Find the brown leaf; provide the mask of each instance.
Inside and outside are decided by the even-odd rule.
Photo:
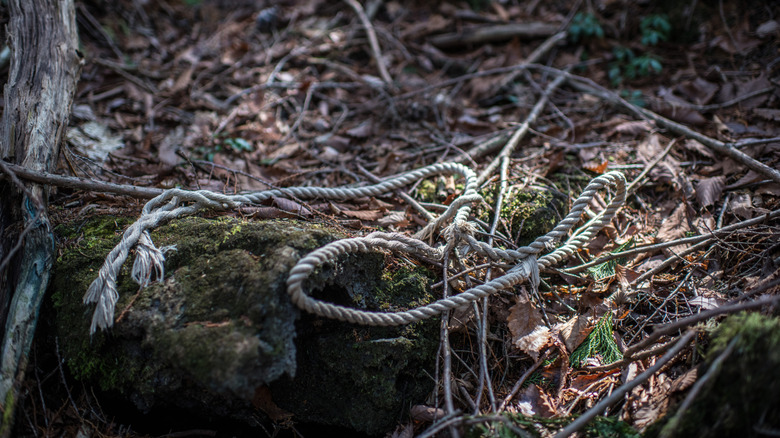
[[[696,186],[696,197],[700,206],[704,208],[714,205],[715,202],[720,199],[725,185],[725,177],[721,176],[716,176],[718,177],[706,178],[700,181]]]
[[[737,95],[741,96],[747,94],[771,87],[772,83],[763,75],[737,85]],[[751,109],[759,107],[767,101],[771,93],[765,93],[740,102],[739,106],[744,109]]]
[[[357,211],[343,210],[340,212],[346,216],[369,221],[374,221],[380,219],[385,214],[380,210],[363,210]]]
[[[432,422],[438,419],[440,419],[446,416],[446,412],[442,409],[423,405],[414,405],[410,410],[410,416],[413,420],[427,422]]]
[[[400,225],[407,222],[406,217],[406,211],[391,211],[383,217],[377,220],[377,225],[381,227],[385,227],[391,225]]]
[[[652,181],[669,182],[675,181],[681,172],[680,163],[671,156],[667,155],[651,170],[650,174]],[[637,148],[637,153],[645,163],[650,163],[663,153],[664,147],[661,143],[661,139],[660,135],[653,133],[640,142]]]
[[[271,198],[272,204],[280,209],[297,215],[306,216],[311,215],[311,212],[305,207],[295,201],[275,196]]]
[[[621,123],[614,127],[607,135],[609,137],[616,133],[619,134],[623,134],[635,136],[640,134],[645,133],[651,132],[653,126],[647,121],[631,121],[627,122]]]
[[[371,121],[365,121],[357,126],[348,130],[346,133],[348,136],[359,139],[363,139],[367,138],[373,134],[373,125]]]
[[[531,302],[526,292],[524,291],[518,296],[518,302],[510,310],[510,314],[508,320],[508,326],[512,336],[513,345],[527,354],[534,360],[537,360],[542,349],[550,342],[551,334],[550,330],[544,325],[542,317],[540,313]]]
[[[729,203],[729,210],[736,215],[744,219],[751,219],[753,216],[753,207],[751,198],[750,194],[746,193],[740,193],[732,197]]]
[[[697,110],[678,101],[680,100],[669,93],[662,96],[662,100],[653,100],[651,104],[652,110],[666,117],[678,122],[695,126],[701,126],[707,124],[708,120]]]
[[[696,140],[692,139],[687,139],[683,144],[685,148],[691,151],[696,152],[706,157],[712,159],[716,159],[715,155],[712,150],[708,148],[704,145]]]
[[[719,89],[718,85],[707,81],[700,77],[698,77],[692,81],[685,81],[675,87],[675,90],[683,96],[690,102],[701,105],[709,103]]]
[[[537,415],[546,418],[554,417],[557,413],[554,401],[551,396],[545,393],[535,384],[530,384],[520,395],[517,402],[517,407],[519,411],[528,416],[532,416]]]
[[[669,390],[671,394],[672,393],[685,390],[696,382],[698,375],[698,368],[692,368],[677,378],[673,381]]]
[[[567,322],[557,324],[553,327],[552,331],[560,337],[563,341],[570,355],[586,338],[592,329],[594,319],[590,311],[584,315],[577,315],[571,318]]]
[[[688,223],[687,212],[687,208],[684,203],[680,203],[669,216],[664,219],[656,235],[656,243],[669,242],[684,237],[690,230]],[[669,255],[679,252],[688,246],[676,246],[665,249],[665,254]]]

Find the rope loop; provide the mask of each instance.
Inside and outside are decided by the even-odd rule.
[[[373,185],[331,188],[315,187],[294,187],[231,195],[202,190],[194,191],[171,189],[152,199],[144,206],[140,218],[125,231],[120,242],[108,255],[96,278],[89,287],[83,299],[85,304],[96,304],[89,332],[112,327],[116,302],[119,297],[116,286],[117,276],[132,247],[137,249],[131,278],[143,287],[154,281],[162,281],[164,277],[164,252],[170,248],[157,249],[151,239],[150,230],[174,218],[196,214],[201,211],[234,209],[244,205],[256,205],[272,197],[341,200],[384,195],[421,179],[437,175],[458,175],[465,180],[463,191],[440,216],[431,221],[412,237],[397,233],[375,232],[364,236],[334,241],[304,256],[291,270],[287,282],[287,290],[292,300],[299,308],[317,315],[359,324],[385,326],[406,324],[432,317],[529,280],[533,288],[539,284],[539,269],[562,261],[609,223],[625,200],[625,178],[619,172],[610,172],[594,179],[574,203],[570,212],[554,229],[525,247],[510,251],[493,247],[474,238],[475,225],[469,220],[472,205],[483,201],[477,190],[477,177],[474,171],[460,163],[438,163],[389,178]],[[407,311],[393,312],[371,312],[319,301],[309,296],[304,289],[304,282],[318,267],[328,262],[335,263],[340,255],[373,251],[377,248],[437,262],[445,261],[445,255],[472,252],[497,262],[505,262],[512,266],[505,274],[458,294]],[[537,256],[544,251],[549,251],[579,222],[583,212],[598,191],[610,187],[615,193],[606,209],[559,248],[542,257]],[[434,247],[423,241],[435,237],[438,232],[443,244]]]

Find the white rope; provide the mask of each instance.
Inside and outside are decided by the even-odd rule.
[[[625,178],[619,172],[611,172],[594,179],[572,206],[571,211],[553,230],[527,246],[512,251],[495,248],[472,237],[474,227],[468,220],[472,204],[483,200],[477,192],[477,176],[470,168],[457,163],[440,163],[402,174],[373,185],[341,188],[295,187],[234,195],[228,195],[207,191],[168,190],[146,204],[139,219],[126,230],[120,242],[110,253],[84,297],[85,304],[96,303],[90,331],[112,327],[115,307],[118,297],[115,280],[131,248],[135,247],[137,255],[132,274],[132,279],[142,286],[164,278],[164,252],[154,246],[148,231],[173,218],[189,215],[205,210],[223,210],[261,203],[272,197],[318,198],[343,200],[384,195],[423,178],[445,174],[457,174],[465,179],[463,193],[438,217],[431,221],[413,237],[395,233],[375,232],[363,237],[338,240],[313,251],[298,262],[290,272],[286,287],[293,301],[300,309],[322,316],[367,325],[401,325],[428,318],[467,304],[530,279],[534,287],[539,284],[539,266],[548,267],[568,257],[611,221],[625,200]],[[317,300],[307,295],[303,283],[317,267],[325,263],[334,263],[339,255],[373,251],[377,248],[403,253],[430,260],[442,261],[446,252],[456,248],[469,250],[496,261],[508,262],[514,266],[503,275],[476,287],[433,303],[402,312],[373,312],[349,308]],[[553,249],[555,243],[565,236],[578,221],[586,207],[597,191],[609,188],[616,190],[612,200],[600,217],[555,251],[536,260],[539,253]],[[434,237],[437,232],[444,241],[441,246],[431,247],[422,240]]]

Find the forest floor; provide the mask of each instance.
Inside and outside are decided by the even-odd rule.
[[[112,2],[77,2],[79,32],[86,61],[75,98],[67,144],[63,145],[58,173],[126,185],[163,188],[205,189],[225,193],[304,185],[332,187],[369,182],[436,163],[458,161],[485,175],[482,192],[493,194],[475,209],[484,229],[504,249],[529,243],[522,221],[513,220],[522,192],[561,194],[569,208],[591,179],[611,171],[621,171],[631,183],[626,204],[613,221],[569,261],[543,271],[540,290],[519,286],[491,297],[487,306],[453,313],[450,330],[452,384],[440,383],[426,405],[415,407],[393,436],[456,434],[465,417],[495,431],[498,412],[553,420],[584,413],[654,364],[681,338],[687,342],[662,368],[604,411],[639,432],[668,412],[692,387],[710,336],[700,325],[690,340],[685,331],[711,316],[733,312],[734,305],[778,296],[780,168],[780,4],[772,1],[671,2],[587,1],[368,1],[359,9],[371,25],[368,32],[352,2],[300,1],[194,0],[159,2],[120,0]],[[93,436],[150,436],[166,434],[125,423],[103,412],[93,394],[61,370],[32,362],[17,427],[26,436],[73,436],[88,429]],[[330,202],[277,199],[251,210],[229,213],[263,219],[292,217],[338,225],[355,236],[381,229],[412,235],[427,220],[398,195],[376,199]],[[145,199],[60,187],[53,196],[51,214],[55,223],[100,214],[138,215]],[[452,177],[439,177],[409,187],[407,193],[435,213],[463,188]],[[490,273],[487,264],[467,273],[478,284]],[[593,214],[603,211],[609,196],[597,197],[589,205]],[[59,385],[59,392],[40,389],[46,385]]]

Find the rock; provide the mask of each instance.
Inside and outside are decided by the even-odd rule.
[[[151,233],[157,246],[176,245],[176,250],[167,253],[165,280],[140,290],[129,278],[130,261],[125,264],[117,286],[120,294],[113,330],[88,336],[92,307],[82,305],[82,296],[130,220],[101,217],[79,224],[57,227],[66,244],[55,266],[52,298],[55,311],[55,329],[65,361],[73,376],[111,396],[127,400],[143,413],[165,410],[184,411],[196,418],[226,419],[248,423],[292,415],[292,421],[343,426],[373,435],[391,430],[410,405],[421,401],[433,388],[433,364],[438,344],[438,322],[433,320],[395,328],[369,328],[303,314],[292,304],[286,292],[287,273],[304,254],[345,234],[327,226],[293,221],[252,222],[235,219],[208,220],[196,218],[177,220]],[[385,256],[381,253],[344,256],[340,263],[322,266],[309,282],[321,289],[312,295],[331,302],[371,310],[399,310],[434,301],[428,291],[431,275],[425,269],[413,266],[397,268],[395,272],[385,271]]]

